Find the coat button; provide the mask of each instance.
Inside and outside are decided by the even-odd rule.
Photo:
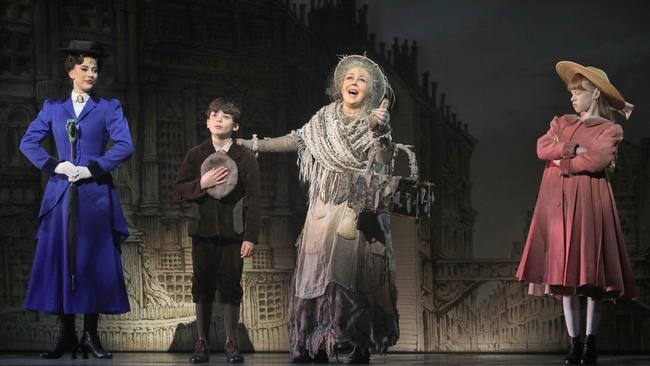
[[[560,207],[561,206],[561,202],[559,201],[556,202],[556,207]]]

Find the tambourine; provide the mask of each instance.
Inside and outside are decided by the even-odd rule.
[[[226,182],[214,186],[207,189],[206,192],[215,199],[222,199],[234,190],[238,180],[238,172],[236,163],[227,155],[221,152],[215,152],[206,158],[201,165],[201,177],[210,170],[216,167],[224,166],[228,171],[228,175],[226,178]]]

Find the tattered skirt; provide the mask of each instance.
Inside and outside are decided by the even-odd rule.
[[[394,281],[394,275],[389,268],[389,259],[392,254],[392,245],[389,231],[382,239],[385,245],[374,239],[366,239],[371,236],[372,228],[366,231],[361,230],[356,259],[356,274],[353,287],[347,288],[335,282],[328,282],[321,296],[309,298],[296,297],[296,279],[302,275],[298,266],[293,277],[290,293],[289,318],[290,354],[294,357],[308,355],[313,358],[319,350],[325,350],[330,356],[339,350],[346,349],[351,350],[355,348],[376,353],[383,353],[397,342],[399,335],[398,313],[396,308],[397,292]],[[383,228],[387,232],[388,216],[380,216],[371,217],[382,223],[374,228]],[[305,242],[299,237],[298,242]]]

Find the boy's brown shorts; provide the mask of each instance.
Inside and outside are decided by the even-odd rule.
[[[209,238],[201,237],[192,237],[192,251],[193,269],[192,294],[194,303],[213,303],[215,296],[215,290],[219,291],[219,302],[225,304],[237,304],[241,303],[243,292],[241,285],[241,278],[243,266],[243,260],[240,255],[242,240],[227,239],[216,237]]]

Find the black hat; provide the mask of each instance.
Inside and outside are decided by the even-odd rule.
[[[100,44],[92,41],[80,40],[71,40],[67,48],[61,48],[61,51],[68,53],[79,54],[84,54],[97,57],[105,55],[103,48]]]

